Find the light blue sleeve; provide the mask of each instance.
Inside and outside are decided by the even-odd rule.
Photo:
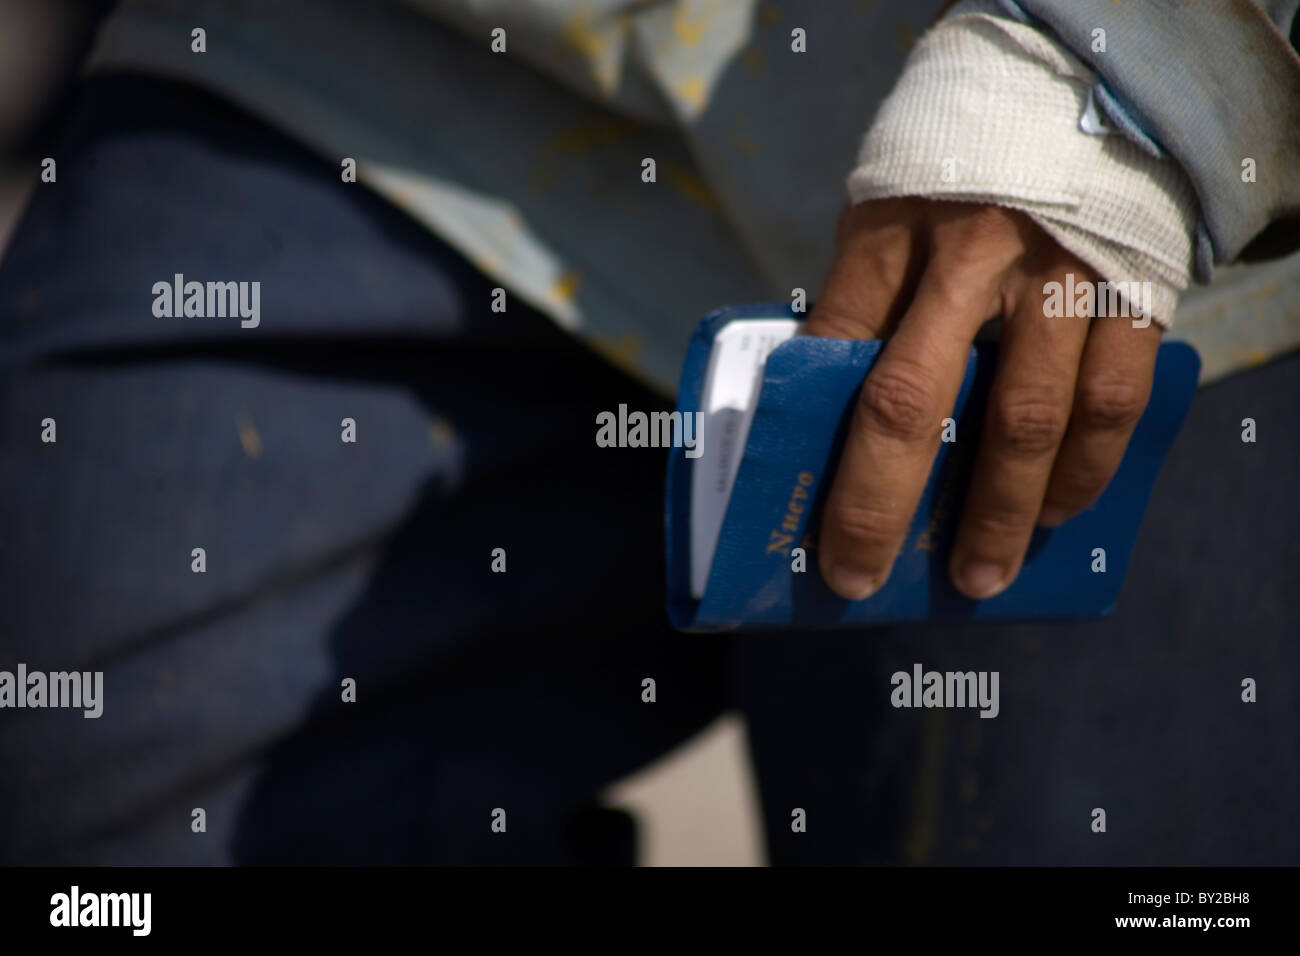
[[[1300,217],[1300,59],[1288,39],[1300,0],[1205,0],[1196,4],[1159,0],[1117,4],[1112,0],[998,0],[1006,15],[1047,29],[1097,72],[1094,100],[1116,126],[1149,152],[1170,154],[1187,170],[1200,202],[1196,265],[1196,279],[1208,283],[1214,265],[1234,261],[1252,239],[1276,220]]]

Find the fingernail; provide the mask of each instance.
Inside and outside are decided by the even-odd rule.
[[[826,570],[827,583],[835,593],[849,600],[862,600],[868,597],[879,588],[875,576],[843,566],[833,566]]]
[[[1045,507],[1041,512],[1037,523],[1041,526],[1051,528],[1057,527],[1062,524],[1068,519],[1069,515],[1064,509],[1052,506],[1053,507]]]
[[[990,598],[1004,589],[1005,572],[1001,566],[988,562],[974,561],[963,565],[960,577],[965,591],[971,596],[981,599]]]

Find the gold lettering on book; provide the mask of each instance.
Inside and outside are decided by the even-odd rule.
[[[952,510],[954,487],[954,479],[952,474],[948,474],[936,499],[931,515],[931,519],[925,529],[917,536],[914,549],[931,552],[936,549],[941,526],[948,518]]]
[[[785,507],[786,512],[779,527],[771,531],[765,553],[778,553],[788,557],[790,552],[790,546],[798,529],[800,517],[804,512],[810,499],[810,488],[815,482],[815,477],[811,472],[805,471],[798,475],[790,498]]]

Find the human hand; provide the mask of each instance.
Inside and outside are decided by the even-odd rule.
[[[1097,275],[1021,212],[991,205],[900,198],[864,202],[847,208],[840,219],[836,256],[804,332],[835,338],[886,338],[887,343],[861,389],[841,461],[822,516],[819,544],[821,572],[832,591],[847,599],[863,600],[886,582],[928,478],[941,439],[942,419],[952,412],[975,334],[988,318],[1003,317],[997,365],[978,455],[951,557],[950,574],[959,592],[980,600],[1001,593],[1017,577],[1035,524],[1054,527],[1086,508],[1101,494],[1120,462],[1149,396],[1161,329],[1119,320],[1045,317],[1044,285],[1074,272],[1075,284],[1097,281]]]

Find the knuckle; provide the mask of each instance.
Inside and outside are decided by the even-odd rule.
[[[1005,508],[983,508],[974,511],[966,518],[964,534],[977,544],[976,550],[983,551],[998,550],[989,546],[990,542],[1014,541],[1024,537],[1031,529],[1036,515],[1016,511]]]
[[[868,200],[856,203],[848,202],[841,206],[836,225],[837,236],[841,241],[863,230],[869,230],[888,211],[879,200]]]
[[[873,507],[853,504],[838,505],[829,516],[832,527],[843,542],[856,553],[881,557],[893,554],[906,531],[906,523],[893,514]]]
[[[1011,244],[1016,234],[1016,224],[1009,211],[996,205],[977,205],[964,207],[952,219],[936,230],[936,238],[953,261],[959,262],[969,260],[982,261],[988,257],[991,248]]]
[[[1042,394],[1013,393],[1002,396],[994,402],[992,409],[992,425],[997,441],[1013,454],[1024,456],[1042,455],[1057,448],[1065,433],[1067,422],[1066,408]]]
[[[832,300],[828,302],[818,302],[805,327],[807,334],[828,338],[837,338],[852,339],[861,337],[864,332],[864,323],[857,313],[838,301]]]
[[[1064,486],[1055,490],[1044,499],[1044,507],[1052,507],[1058,509],[1068,516],[1073,516],[1085,510],[1098,497],[1102,489],[1098,488],[1094,491],[1080,486]]]
[[[891,363],[873,370],[868,376],[859,395],[860,405],[868,420],[890,435],[909,441],[916,441],[936,435],[940,416],[932,389],[925,383],[924,376],[896,363]]]
[[[855,252],[864,276],[879,277],[901,277],[906,271],[912,256],[912,239],[909,225],[898,225],[880,228],[869,238],[869,246]]]
[[[987,244],[973,245],[946,250],[938,256],[926,273],[929,295],[944,314],[962,315],[971,311],[973,305],[981,306],[993,302],[998,298],[1005,271],[1012,259],[1000,250]]]
[[[967,236],[974,239],[998,236],[1011,232],[1011,214],[1006,208],[990,204],[981,204],[970,208],[969,212],[961,218],[961,231]]]
[[[943,268],[927,273],[930,295],[941,304],[945,313],[957,312],[972,296],[972,290],[982,295],[989,284],[987,270],[980,269],[980,263],[965,252],[960,252],[945,258]]]
[[[1056,475],[1048,496],[1049,503],[1070,510],[1080,510],[1099,497],[1109,481],[1110,473],[1100,467],[1076,463]]]
[[[1145,408],[1146,396],[1143,389],[1130,382],[1091,381],[1081,385],[1076,401],[1075,416],[1082,427],[1092,430],[1116,430],[1128,428],[1136,424]]]

